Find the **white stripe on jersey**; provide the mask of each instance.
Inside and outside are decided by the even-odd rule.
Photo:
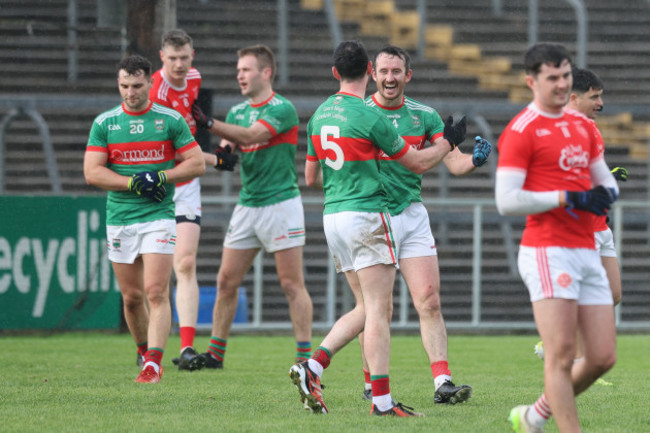
[[[171,86],[170,85],[164,77],[163,78],[161,73],[162,81],[158,90],[157,98],[164,101],[167,100],[167,94]]]
[[[521,133],[525,130],[527,126],[539,116],[539,112],[527,108],[525,112],[518,118],[512,126],[511,130]]]
[[[151,111],[153,111],[159,113],[168,115],[178,119],[182,118],[181,114],[177,111],[173,109],[154,103],[152,106]]]
[[[405,104],[409,109],[413,110],[422,111],[430,113],[432,113],[435,111],[433,108],[423,104],[411,99],[405,99]]]
[[[192,68],[188,73],[186,76],[186,80],[188,80],[201,79],[201,75],[197,69]]]
[[[245,101],[245,102],[240,103],[232,107],[230,111],[238,111],[246,108],[250,103],[249,101]]]
[[[95,120],[97,124],[101,125],[106,119],[118,116],[124,112],[122,106],[123,105],[120,105],[111,110],[110,110],[99,115]]]

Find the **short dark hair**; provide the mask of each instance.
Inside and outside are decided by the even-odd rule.
[[[260,69],[263,69],[267,67],[271,69],[271,81],[272,83],[276,75],[277,68],[275,58],[272,50],[268,46],[261,44],[246,47],[238,50],[237,53],[238,57],[242,57],[246,55],[252,55],[257,59]]]
[[[180,29],[173,29],[163,34],[161,40],[161,47],[165,47],[166,45],[170,45],[176,48],[180,48],[188,44],[193,48],[193,40],[184,30]]]
[[[572,91],[575,93],[583,94],[587,92],[592,89],[595,90],[604,90],[604,85],[600,78],[592,71],[588,69],[575,68],[572,70],[573,82],[573,86]]]
[[[524,65],[526,73],[527,74],[535,76],[539,73],[542,65],[549,64],[555,67],[559,67],[567,59],[569,63],[573,63],[571,57],[568,51],[563,45],[552,43],[537,43],[529,48],[524,55]]]
[[[117,64],[117,69],[118,75],[120,70],[125,70],[128,75],[138,76],[142,74],[147,78],[151,76],[152,66],[149,60],[142,56],[138,55],[132,55],[125,57]]]
[[[334,67],[337,69],[341,79],[354,80],[362,78],[367,72],[367,68],[369,60],[368,54],[363,44],[359,40],[342,41],[334,51],[333,58]]]
[[[373,62],[373,69],[375,69],[377,61],[379,55],[384,54],[401,58],[404,62],[405,66],[405,72],[408,72],[410,70],[411,60],[410,56],[406,51],[399,47],[392,45],[385,45],[375,54]]]

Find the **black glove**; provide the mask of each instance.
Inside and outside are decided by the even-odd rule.
[[[447,120],[444,124],[444,129],[443,136],[450,144],[452,150],[463,142],[465,138],[466,134],[466,117],[464,116],[453,126],[453,117],[450,115]]]
[[[600,185],[587,191],[566,191],[567,211],[573,216],[577,218],[577,215],[570,210],[577,209],[587,211],[600,216],[603,216],[607,214],[607,210],[616,199],[617,195],[613,189]]]
[[[231,152],[231,145],[227,145],[224,147],[217,147],[215,153],[217,161],[215,167],[217,169],[229,171],[233,171],[236,164],[238,160],[238,155]]]
[[[491,143],[487,140],[479,136],[475,136],[475,142],[472,161],[475,167],[480,167],[486,162],[491,151],[492,147]]]
[[[197,126],[207,129],[211,128],[213,124],[213,119],[205,114],[201,109],[197,102],[195,101],[192,107],[192,115],[196,122]]]
[[[140,195],[146,197],[156,202],[162,202],[166,195],[166,189],[164,185],[168,179],[164,171],[153,172],[155,171],[144,171],[132,175],[128,183],[128,190],[134,192]]]
[[[628,176],[629,172],[626,168],[622,167],[616,167],[611,170],[611,172],[616,180],[621,181],[627,181]]]

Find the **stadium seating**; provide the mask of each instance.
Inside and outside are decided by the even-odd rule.
[[[38,110],[48,122],[65,194],[104,194],[86,185],[82,173],[83,152],[91,123],[95,115],[119,103],[114,67],[121,57],[122,37],[119,28],[96,29],[96,0],[78,0],[78,29],[79,71],[77,82],[68,82],[66,10],[68,1],[6,0],[0,6],[2,35],[0,45],[0,94],[4,100],[35,95],[49,102]],[[490,103],[508,104],[509,95],[499,77],[509,86],[521,84],[510,80],[521,70],[521,56],[526,47],[527,0],[503,1],[503,15],[494,17],[489,0],[439,0],[429,2],[427,32],[429,58],[413,60],[414,78],[407,91],[412,96],[437,107],[455,103],[489,107]],[[608,149],[607,158],[610,165],[626,165],[634,175],[622,188],[625,199],[645,199],[648,193],[647,164],[648,111],[637,109],[650,104],[647,48],[650,38],[646,28],[650,8],[644,0],[628,0],[625,10],[608,0],[588,0],[589,13],[589,64],[606,82],[605,104],[620,106],[630,104],[630,109],[612,113],[601,121]],[[214,89],[217,116],[224,116],[225,100],[241,99],[235,79],[236,49],[262,41],[277,50],[276,2],[268,0],[224,2],[189,0],[177,3],[178,25],[193,36],[197,53],[195,64],[203,74],[204,86]],[[289,84],[276,84],[276,90],[291,99],[312,101],[324,98],[338,89],[330,73],[332,43],[324,13],[318,0],[289,0]],[[446,319],[452,322],[470,320],[468,301],[471,291],[471,214],[466,210],[432,211],[433,229],[438,239]],[[501,226],[493,217],[484,226],[483,304],[485,320],[530,320],[528,301],[518,276],[508,267]],[[6,191],[10,194],[48,194],[49,188],[39,137],[32,122],[20,116],[6,133]],[[648,317],[650,298],[640,283],[650,278],[647,267],[648,245],[643,243],[645,226],[640,223],[626,226],[623,279],[627,299],[634,300],[639,307],[625,307],[625,318]],[[305,249],[305,267],[308,286],[317,305],[323,306],[327,259],[319,206],[306,207],[308,243]],[[214,284],[229,209],[207,205],[199,255],[199,284]],[[574,50],[575,26],[572,9],[562,0],[547,0],[540,5],[540,40],[561,41]],[[392,39],[413,50],[413,29],[405,25],[383,35],[376,27],[382,15],[376,10],[372,31],[353,18],[342,21],[344,38],[361,38],[371,52]],[[264,255],[264,320],[287,320],[286,302],[277,282],[272,256]],[[493,183],[488,169],[466,177],[449,179],[449,197],[493,197]],[[201,181],[206,197],[225,194],[224,184],[229,181],[237,192],[239,185],[238,175],[208,173]],[[302,178],[306,148],[305,127],[314,105],[306,103],[299,105],[300,129],[297,167]],[[512,114],[505,110],[481,111],[497,138]],[[423,186],[425,198],[442,196],[440,168],[425,176]],[[415,0],[399,0],[392,2],[393,13],[415,11]],[[340,311],[350,302],[345,283],[341,283],[337,305]],[[345,17],[354,17],[354,5],[365,0],[347,0]],[[318,197],[320,193],[302,188],[306,197]],[[322,307],[315,314],[315,321],[324,320]],[[479,132],[476,125],[470,124],[470,137]],[[242,285],[252,287],[252,277],[248,275]],[[0,104],[0,118],[10,108]],[[410,320],[415,320],[415,311],[410,307]],[[403,15],[400,25],[412,19]],[[504,294],[514,298],[506,304]]]

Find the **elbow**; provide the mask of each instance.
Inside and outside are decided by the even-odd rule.
[[[505,200],[501,199],[497,196],[496,201],[496,205],[498,213],[503,216],[507,216],[518,215],[518,214],[512,207],[508,206],[505,202]]]
[[[317,186],[317,182],[315,178],[311,177],[306,177],[305,179],[307,187],[312,188],[316,188]]]
[[[421,175],[423,174],[431,168],[431,167],[426,164],[422,163],[418,163],[420,164],[416,164],[415,166],[411,168],[411,171],[416,174]]]

